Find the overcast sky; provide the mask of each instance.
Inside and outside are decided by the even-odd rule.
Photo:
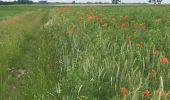
[[[121,0],[122,2],[127,3],[134,3],[139,2],[143,3],[144,2],[148,2],[148,0]],[[77,2],[88,2],[86,1],[95,2],[111,2],[111,0],[75,0]],[[46,1],[53,2],[72,2],[73,0],[48,0]],[[162,4],[163,3],[170,3],[170,0],[163,0]],[[13,0],[2,0],[5,1],[15,1]],[[39,0],[32,0],[36,2],[39,1],[41,0]]]

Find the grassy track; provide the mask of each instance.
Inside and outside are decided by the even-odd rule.
[[[170,98],[170,68],[169,64],[170,54],[170,19],[169,6],[129,6],[99,7],[66,7],[46,8],[22,14],[0,22],[1,29],[0,30],[0,52],[3,52],[0,56],[0,80],[1,78],[0,92],[1,98],[6,100],[169,100]]]
[[[41,7],[27,7],[23,6],[25,7],[15,6],[0,6],[0,20],[5,19],[7,19],[18,14],[23,13],[27,11],[33,11],[40,8]]]
[[[29,65],[34,62],[33,56],[35,55],[31,55],[36,51],[33,51],[34,43],[31,42],[35,40],[33,40],[36,35],[37,31],[40,29],[41,25],[44,21],[44,18],[47,11],[46,10],[42,11],[42,9],[37,10],[35,9],[34,8],[35,11],[30,12],[26,12],[24,13],[0,22],[0,28],[1,26],[0,33],[1,31],[0,48],[0,53],[1,51],[0,60],[0,71],[1,78],[0,76],[1,83],[0,88],[1,99],[8,99],[13,100],[13,96],[15,96],[15,93],[16,91],[23,82],[22,76],[27,73],[26,71],[28,70],[30,66]]]

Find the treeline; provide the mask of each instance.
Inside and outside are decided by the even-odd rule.
[[[148,0],[148,3],[161,4],[162,2],[162,0]],[[117,4],[121,3],[121,0],[111,0],[113,4]]]
[[[162,0],[150,0],[147,2],[157,4],[161,4]]]
[[[6,5],[19,4],[33,4],[33,1],[27,0],[20,0],[16,1],[0,1],[0,5]]]
[[[2,1],[0,0],[0,5],[4,5],[19,4],[33,4],[34,2],[30,0],[21,0],[15,1],[11,2],[13,1],[9,2],[10,1],[6,2],[8,1]],[[148,0],[149,3],[157,4],[161,4],[162,0]],[[86,2],[86,4],[106,4],[109,2]],[[111,0],[112,2],[112,4],[121,4],[119,3],[123,4],[125,4],[120,1],[122,0]],[[42,4],[46,4],[49,2],[46,0],[41,0],[37,3]],[[57,4],[66,4],[68,3],[60,2],[54,2]],[[79,4],[75,2],[76,1],[74,0],[72,2],[72,4]],[[69,4],[71,4],[70,2]]]

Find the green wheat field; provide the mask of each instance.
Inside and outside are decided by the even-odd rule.
[[[142,5],[137,6],[129,5],[124,6],[89,6],[85,7],[77,6],[73,7],[41,6],[0,6],[0,100],[170,100],[170,18],[170,5],[159,5],[155,6],[151,5],[148,6]]]

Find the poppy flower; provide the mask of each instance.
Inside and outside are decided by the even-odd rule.
[[[165,58],[161,58],[160,61],[162,63],[167,63],[168,62],[168,58],[164,57]]]
[[[62,13],[66,10],[63,8],[60,8],[56,9],[56,12]]]
[[[141,47],[141,45],[142,44],[138,43],[137,42],[136,47]]]
[[[92,15],[88,15],[88,21],[90,21],[94,18],[93,17]]]
[[[109,25],[106,23],[101,26],[106,27]]]
[[[160,17],[159,19],[158,17],[157,20],[156,18],[154,22],[156,23],[160,23],[161,21]]]
[[[143,23],[139,24],[139,28],[142,29],[146,28],[145,27],[145,25],[146,24]]]
[[[121,28],[125,28],[126,26],[123,22],[121,25]]]
[[[144,97],[149,97],[150,95],[149,89],[148,90],[147,88],[143,94]]]
[[[128,16],[122,17],[124,16],[120,16],[120,20],[122,21],[126,21],[128,18]]]
[[[121,89],[120,87],[120,92],[123,96],[124,95],[128,93],[128,89],[126,87],[122,87]]]

